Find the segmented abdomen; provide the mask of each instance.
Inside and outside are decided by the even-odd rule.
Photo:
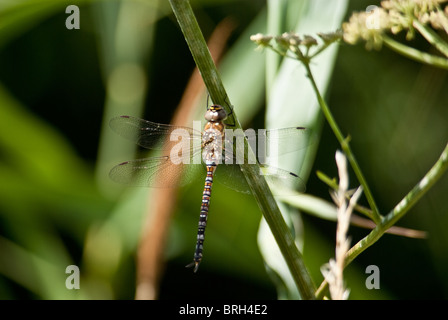
[[[194,272],[196,272],[198,268],[202,258],[203,246],[205,234],[205,229],[206,227],[209,208],[210,203],[210,199],[214,173],[216,169],[216,163],[211,165],[206,165],[207,173],[203,192],[201,210],[199,220],[197,238],[197,242],[195,251],[193,265],[194,263]]]

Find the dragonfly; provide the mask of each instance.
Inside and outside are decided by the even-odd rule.
[[[146,149],[164,150],[167,154],[161,156],[132,160],[121,163],[112,168],[109,175],[112,180],[119,183],[135,186],[166,188],[185,185],[200,173],[205,171],[205,183],[202,195],[202,202],[200,211],[196,244],[192,263],[188,264],[196,273],[202,260],[206,228],[209,210],[212,187],[216,172],[216,179],[223,184],[239,192],[250,193],[250,188],[245,179],[240,167],[241,163],[249,163],[260,166],[260,174],[264,175],[269,184],[282,187],[281,191],[292,187],[299,191],[305,191],[305,184],[301,178],[293,173],[264,163],[252,162],[245,153],[240,151],[242,143],[240,138],[246,138],[253,149],[258,147],[257,154],[259,159],[264,159],[267,154],[270,158],[302,149],[309,144],[310,130],[303,127],[296,127],[256,131],[228,130],[232,125],[225,123],[228,114],[223,107],[219,105],[208,106],[205,116],[206,123],[202,131],[195,128],[157,123],[142,119],[129,116],[120,116],[111,119],[110,126],[116,133]]]

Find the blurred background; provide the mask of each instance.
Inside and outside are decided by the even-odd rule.
[[[157,204],[147,188],[126,188],[109,181],[108,171],[116,164],[135,157],[136,146],[113,133],[107,125],[111,117],[123,114],[133,115],[157,122],[170,123],[182,99],[191,94],[188,117],[202,120],[207,98],[200,87],[188,88],[195,65],[167,1],[31,1],[0,1],[0,299],[131,299],[135,298],[139,245],[144,226],[153,220],[147,218],[148,208]],[[352,147],[382,213],[387,214],[424,175],[436,161],[448,141],[448,81],[446,71],[416,63],[384,48],[380,51],[365,51],[363,44],[352,46],[341,43],[332,65],[325,96],[343,133],[351,136]],[[184,267],[193,258],[203,181],[198,179],[172,196],[173,213],[168,227],[156,284],[159,299],[205,298],[277,299],[277,286],[268,275],[256,241],[261,214],[252,196],[239,194],[218,185],[214,186],[203,261],[197,274]],[[444,176],[397,225],[428,232],[426,239],[413,239],[387,234],[357,258],[344,272],[351,299],[439,299],[448,297],[448,237],[445,229],[448,225],[448,178]],[[266,17],[270,11],[263,0],[238,1],[191,1],[206,40],[215,35],[214,48],[229,96],[240,119],[246,127],[264,127],[266,109],[265,52],[256,50],[248,36],[266,30]],[[319,267],[334,256],[335,222],[300,213],[304,259],[317,286],[323,281]],[[333,154],[340,147],[323,119],[315,129],[322,132],[307,180],[307,193],[331,202],[327,186],[316,177],[317,169],[332,177],[338,176]],[[380,290],[367,290],[365,270],[370,264],[380,267]],[[79,290],[67,290],[65,269],[70,265],[79,266],[81,277]],[[65,8],[75,3],[80,9],[80,29],[67,30]],[[346,22],[351,14],[379,1],[349,0],[343,17]],[[369,230],[351,226],[349,232],[353,244],[368,234]],[[431,48],[418,36],[410,45],[425,51]],[[351,188],[359,185],[351,173]],[[294,100],[301,100],[300,87]],[[280,32],[290,31],[288,24]]]

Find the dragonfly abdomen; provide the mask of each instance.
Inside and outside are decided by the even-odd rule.
[[[211,164],[206,166],[207,172],[203,193],[202,200],[201,209],[198,226],[197,241],[194,256],[194,262],[190,264],[186,267],[194,266],[194,272],[196,272],[202,259],[203,247],[205,236],[205,232],[210,202],[211,192],[213,182],[213,178],[216,168],[216,164]]]

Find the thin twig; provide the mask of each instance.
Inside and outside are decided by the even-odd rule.
[[[422,23],[416,19],[413,20],[413,25],[427,41],[444,55],[448,58],[448,44],[432,29],[427,25]]]
[[[383,42],[386,46],[395,51],[401,54],[406,57],[425,64],[430,65],[444,69],[448,69],[448,59],[430,54],[416,49],[403,44],[394,40],[386,35],[383,35]]]

